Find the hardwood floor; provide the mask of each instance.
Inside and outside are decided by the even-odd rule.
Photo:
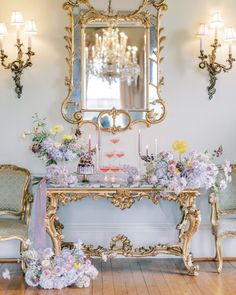
[[[94,263],[99,272],[98,278],[93,282],[89,288],[85,289],[69,288],[62,290],[42,290],[30,288],[25,285],[22,274],[18,264],[0,264],[0,295],[93,295],[184,295],[236,295],[236,262],[224,262],[223,271],[220,275],[216,273],[216,267],[215,262],[197,262],[200,266],[200,275],[196,277],[187,276],[181,259],[115,259],[109,260],[105,263],[99,259],[95,259]],[[9,269],[11,273],[11,280],[3,280],[1,275],[5,268]]]

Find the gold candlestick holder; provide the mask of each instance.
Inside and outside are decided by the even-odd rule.
[[[31,49],[31,47],[28,47],[28,51],[25,54],[27,58],[24,62],[23,57],[24,54],[22,50],[23,44],[20,39],[17,39],[16,46],[18,52],[17,53],[17,58],[16,60],[12,62],[7,64],[6,60],[8,57],[3,50],[0,51],[0,55],[1,65],[6,69],[10,69],[13,74],[13,79],[15,83],[15,91],[17,95],[18,98],[21,98],[23,89],[23,85],[21,83],[21,77],[23,73],[23,70],[27,68],[32,66],[32,60],[31,62],[32,56],[36,55],[35,54]]]
[[[199,58],[201,61],[199,64],[199,68],[204,70],[205,68],[208,71],[210,79],[209,80],[210,84],[207,88],[210,101],[211,100],[216,92],[216,87],[217,75],[221,73],[223,70],[223,72],[227,72],[232,69],[235,58],[233,58],[232,53],[229,53],[228,58],[226,62],[228,63],[228,66],[222,64],[218,62],[217,61],[217,49],[221,47],[221,44],[220,44],[218,39],[215,39],[213,44],[211,44],[212,50],[210,54],[208,55],[205,54],[204,50],[200,50],[200,54]]]

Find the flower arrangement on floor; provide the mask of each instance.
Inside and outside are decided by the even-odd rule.
[[[76,181],[77,181],[76,177],[70,175],[69,171],[63,166],[59,166],[59,163],[63,163],[67,161],[72,161],[76,159],[80,159],[88,154],[88,147],[84,142],[81,136],[81,132],[78,128],[71,134],[61,134],[63,130],[62,125],[56,125],[51,129],[47,128],[46,120],[39,118],[38,114],[33,115],[33,127],[31,131],[23,132],[22,137],[31,136],[32,138],[32,142],[30,148],[33,153],[40,159],[44,161],[47,168],[46,179],[49,182],[51,178],[58,183],[55,184],[62,185],[72,185]],[[34,184],[38,184],[43,177],[34,177]],[[95,154],[95,148],[90,151],[91,156]]]
[[[90,258],[87,257],[82,250],[81,243],[75,244],[73,249],[63,248],[60,256],[55,256],[51,248],[47,248],[41,251],[32,250],[28,250],[22,253],[21,260],[26,264],[25,279],[28,286],[35,287],[40,287],[44,289],[61,289],[69,286],[74,285],[80,288],[89,287],[90,281],[95,279],[97,277],[98,273],[97,269],[92,265]]]
[[[213,161],[215,157],[219,157],[222,153],[222,146],[212,154],[207,152],[203,153],[198,153],[194,151],[186,154],[187,148],[187,144],[182,141],[177,141],[173,144],[172,151],[166,152],[162,152],[156,155],[142,156],[141,157],[146,163],[146,179],[151,183],[161,187],[166,191],[170,191],[173,190],[177,195],[186,189],[210,189],[216,193],[226,188],[227,183],[231,181],[231,175],[230,177],[231,170],[230,163],[226,161],[225,165],[223,165],[223,173],[220,173],[220,170]]]

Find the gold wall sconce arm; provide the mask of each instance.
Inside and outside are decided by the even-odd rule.
[[[226,60],[227,64],[225,65],[217,61],[217,54],[218,50],[222,45],[219,39],[219,31],[224,25],[222,18],[219,12],[215,12],[212,16],[212,19],[209,26],[206,24],[201,24],[199,31],[197,35],[200,39],[200,52],[199,59],[201,60],[199,64],[199,68],[203,70],[206,69],[209,74],[209,81],[210,85],[207,87],[209,99],[211,100],[216,92],[217,75],[223,72],[225,73],[231,70],[233,66],[233,63],[235,60],[232,53],[232,45],[234,40],[236,40],[236,34],[233,28],[225,28],[225,34],[224,41],[229,43],[229,48],[228,59]],[[212,49],[209,54],[206,54],[204,49],[203,43],[205,37],[209,36],[209,27],[213,29],[215,34],[214,41],[210,46]]]
[[[14,61],[7,63],[8,56],[5,52],[3,48],[3,41],[4,37],[8,35],[8,32],[5,24],[0,22],[0,58],[1,64],[3,68],[12,72],[12,77],[15,83],[15,91],[18,98],[21,98],[23,89],[23,86],[21,82],[21,77],[23,73],[23,70],[29,67],[32,67],[32,56],[36,55],[32,50],[32,35],[37,34],[36,26],[34,21],[30,20],[24,23],[22,14],[18,11],[13,11],[11,19],[11,24],[16,27],[16,42],[15,46],[17,49],[17,57]],[[28,36],[28,50],[24,53],[22,49],[24,45],[20,37],[20,29],[22,25],[25,25],[24,29],[24,33]],[[27,57],[24,60],[24,54]]]

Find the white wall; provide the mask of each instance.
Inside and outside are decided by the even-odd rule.
[[[198,69],[198,41],[195,36],[199,22],[204,21],[212,9],[220,9],[228,25],[236,26],[234,15],[236,4],[234,0],[194,0],[169,0],[169,10],[164,15],[163,22],[167,39],[164,53],[166,57],[162,67],[162,71],[166,79],[166,85],[163,90],[163,94],[168,104],[168,114],[166,120],[159,125],[148,128],[142,126],[144,146],[153,142],[154,137],[158,137],[158,149],[169,149],[175,139],[183,139],[187,141],[190,149],[202,151],[207,149],[212,150],[222,144],[224,148],[224,157],[236,163],[235,143],[235,127],[236,120],[235,111],[235,97],[234,93],[236,68],[228,74],[222,74],[219,78],[217,86],[217,93],[213,100],[209,101],[206,93],[207,75]],[[62,118],[60,111],[61,103],[66,94],[64,79],[67,73],[63,35],[65,34],[64,28],[67,23],[66,13],[62,8],[63,1],[53,0],[46,1],[38,0],[29,1],[25,0],[1,0],[0,20],[9,23],[10,14],[12,10],[18,9],[23,11],[25,18],[34,17],[38,27],[39,34],[33,43],[36,55],[33,59],[33,68],[25,70],[22,80],[24,84],[24,92],[21,101],[16,98],[13,87],[13,83],[9,72],[0,67],[0,143],[0,163],[12,163],[29,168],[33,174],[44,173],[43,164],[31,154],[28,148],[29,142],[22,140],[20,136],[21,132],[31,127],[31,116],[36,112],[48,119],[49,126],[58,123],[68,124]],[[135,205],[133,209],[121,212],[106,201],[98,201],[84,200],[79,204],[72,204],[60,210],[60,215],[65,227],[65,235],[68,240],[77,237],[87,242],[96,243],[106,243],[113,234],[122,233],[127,233],[137,245],[147,245],[158,241],[172,240],[176,235],[173,225],[179,221],[179,213],[177,207],[164,203],[155,208],[149,201],[143,201]],[[210,232],[209,219],[209,208],[206,196],[202,195],[198,202],[202,214],[203,224],[200,231],[194,238],[192,249],[195,256],[212,256],[214,251],[213,239]],[[128,161],[133,165],[138,160],[133,150],[137,150],[136,142],[138,126],[133,129],[121,134],[121,142],[127,154]],[[114,1],[114,8],[124,10],[134,9],[141,1],[121,1]],[[15,256],[16,250],[13,243],[1,243],[0,256]],[[6,50],[12,60],[15,55],[15,50],[12,45],[15,36],[9,27],[10,35],[6,40]],[[236,256],[235,245],[232,241],[225,241],[224,246],[224,256]],[[96,7],[105,9],[107,0],[93,1]],[[93,127],[85,127],[83,131],[96,135]],[[109,134],[103,134],[103,143],[108,142]]]

